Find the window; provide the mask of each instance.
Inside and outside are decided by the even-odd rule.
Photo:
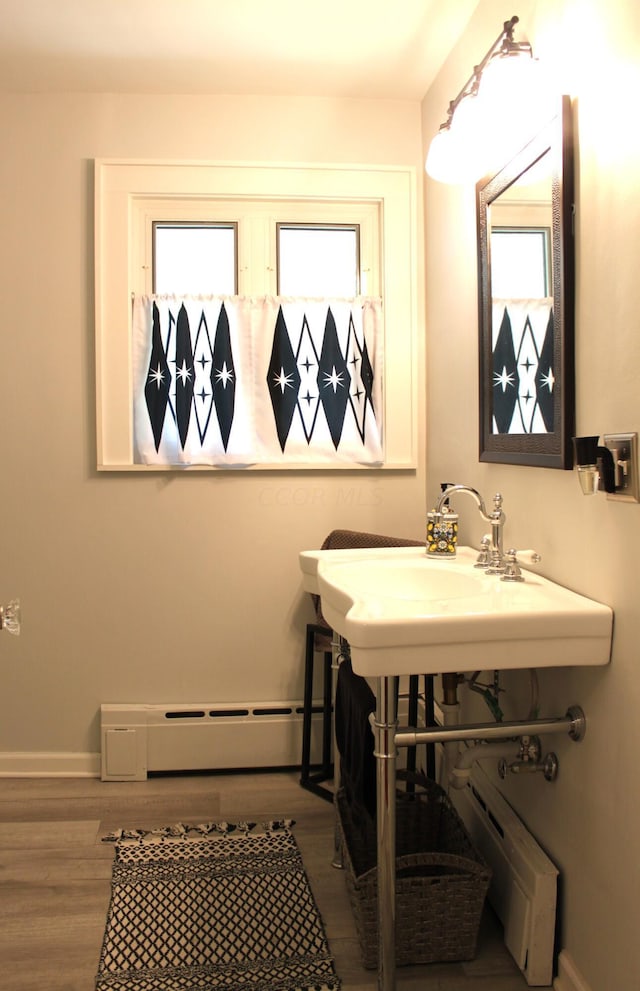
[[[359,295],[359,228],[355,226],[333,226],[277,224],[277,243],[278,293],[285,296],[292,295],[315,297],[351,297]]]
[[[234,295],[237,291],[237,272],[236,225],[194,222],[184,223],[155,221],[152,226],[153,240],[153,293],[158,294],[192,295],[209,294]]]
[[[416,465],[416,425],[417,217],[415,169],[406,168],[232,165],[104,160],[96,162],[96,322],[98,466],[103,469],[146,470],[133,462],[131,391],[132,296],[166,292],[213,292],[240,296],[315,295],[366,295],[382,298],[384,314],[384,372],[382,410],[385,467],[406,468]],[[183,254],[184,243],[195,236],[204,238],[203,262],[196,277],[190,264],[178,275],[178,264],[165,260]],[[210,289],[202,289],[214,267],[222,283]],[[295,261],[302,251],[315,262],[300,268]],[[339,255],[340,265],[329,264]],[[233,254],[234,276],[229,273]]]
[[[160,295],[233,295],[237,293],[237,224],[199,221],[152,221],[152,285],[154,293]],[[354,297],[360,294],[360,226],[278,223],[273,226],[276,239],[277,293],[286,296],[331,297]]]
[[[491,293],[494,298],[507,299],[541,299],[552,296],[550,262],[550,228],[491,227]]]
[[[320,201],[288,197],[213,197],[200,195],[187,197],[134,196],[130,203],[132,230],[130,249],[133,289],[136,294],[174,292],[327,296],[380,295],[380,204],[374,201],[343,202],[327,198]],[[165,251],[165,262],[176,267],[160,284],[156,274],[158,231]],[[212,265],[223,265],[226,288],[215,288],[222,276],[211,281]],[[172,287],[191,284],[200,287],[186,290]],[[195,258],[201,249],[207,253],[203,261]],[[230,266],[236,270],[232,281]]]

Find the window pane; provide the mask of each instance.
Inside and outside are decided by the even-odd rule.
[[[353,297],[359,294],[359,227],[326,227],[278,225],[278,291],[280,295],[318,297]]]
[[[524,299],[545,298],[551,294],[549,271],[549,231],[545,228],[520,229],[516,228],[494,228],[491,233],[491,288],[493,297],[503,299]]]
[[[178,224],[154,223],[154,290],[156,294],[204,295],[217,294],[236,295],[236,225]]]

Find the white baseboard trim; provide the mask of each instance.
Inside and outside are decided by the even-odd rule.
[[[32,752],[0,752],[0,777],[31,777],[35,778],[54,777],[100,777],[100,753]]]
[[[573,960],[566,950],[562,950],[559,955],[558,962],[558,974],[554,981],[553,987],[555,991],[591,991],[589,986],[579,972]]]

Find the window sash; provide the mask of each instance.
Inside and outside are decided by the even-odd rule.
[[[237,224],[194,221],[154,221],[152,225],[153,291],[155,295],[170,294],[226,294],[233,295],[237,293]]]
[[[358,224],[342,225],[318,225],[288,222],[276,224],[277,254],[277,286],[279,295],[300,295],[316,297],[354,297],[360,294],[360,229]]]

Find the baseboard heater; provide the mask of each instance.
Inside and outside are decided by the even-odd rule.
[[[450,794],[474,842],[492,868],[493,874],[488,899],[503,924],[505,943],[530,986],[548,986],[552,984],[558,871],[482,769],[475,764],[469,784],[462,790],[450,789]]]
[[[302,742],[302,702],[272,702],[157,705],[153,704],[102,704],[101,709],[101,778],[105,781],[145,780],[149,772],[160,772],[282,767],[300,765]],[[321,715],[314,711],[312,718],[311,749],[312,762],[321,760]]]

